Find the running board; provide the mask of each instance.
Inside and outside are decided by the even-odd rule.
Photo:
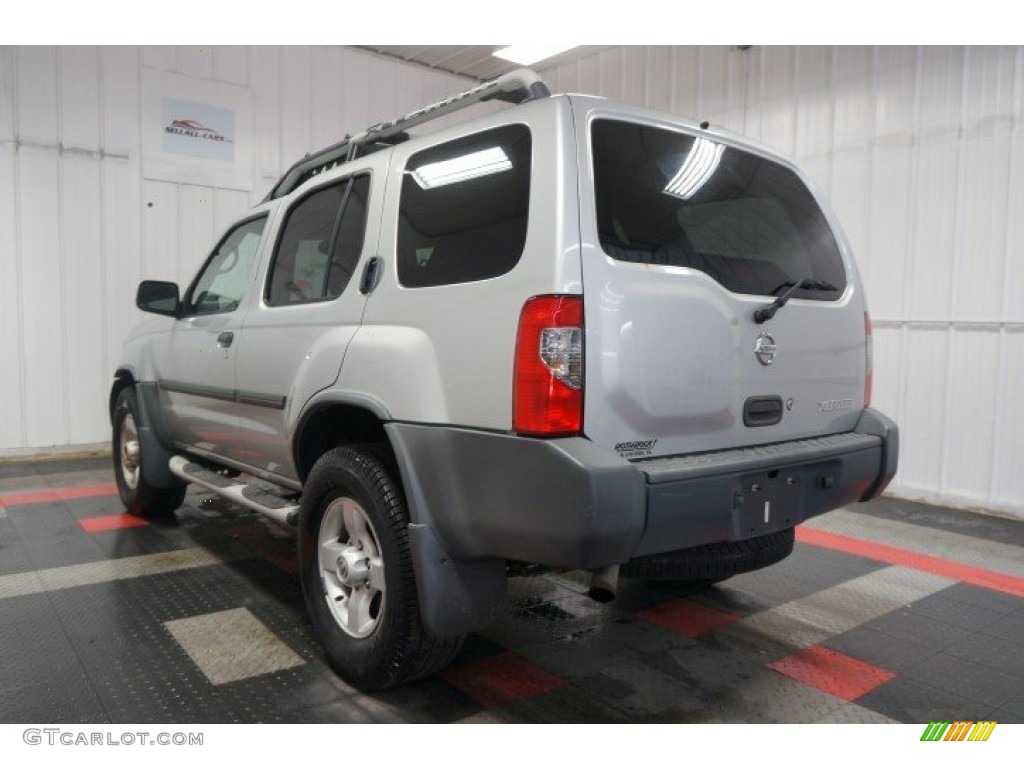
[[[169,462],[169,470],[178,477],[259,513],[283,525],[295,527],[298,520],[299,505],[293,501],[281,497],[271,492],[225,476],[183,456],[173,456]]]

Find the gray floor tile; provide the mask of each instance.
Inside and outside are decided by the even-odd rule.
[[[973,662],[948,652],[941,652],[918,664],[908,668],[902,673],[906,677],[942,690],[946,690],[977,702],[992,710],[1004,705],[1024,690],[1024,679],[1005,671]]]
[[[862,626],[827,640],[822,644],[826,647],[893,672],[900,672],[931,657],[939,651],[906,638],[897,639],[871,628]]]
[[[990,707],[949,690],[941,689],[902,675],[880,686],[857,700],[857,704],[905,723],[918,723],[925,724],[932,721],[978,720],[991,719],[994,708]]]

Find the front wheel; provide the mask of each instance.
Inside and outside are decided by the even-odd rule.
[[[169,488],[155,487],[147,482],[143,470],[144,462],[148,459],[143,454],[139,433],[141,423],[136,391],[128,386],[118,394],[113,414],[112,450],[115,479],[121,501],[129,514],[149,518],[169,516],[182,504],[187,490],[185,485]]]
[[[387,689],[432,673],[450,662],[461,648],[462,638],[444,639],[431,636],[422,625],[407,529],[408,517],[400,485],[395,480],[382,451],[374,447],[340,448],[327,452],[315,464],[308,477],[302,499],[299,526],[299,556],[302,585],[308,613],[330,663],[341,677],[363,691]]]

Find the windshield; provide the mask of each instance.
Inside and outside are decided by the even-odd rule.
[[[766,159],[707,139],[632,123],[603,119],[592,124],[592,142],[598,233],[604,252],[618,261],[692,268],[707,274],[733,293],[775,296],[802,280],[806,281],[794,297],[824,300],[838,299],[847,285],[840,252],[828,224],[808,189],[790,169]]]

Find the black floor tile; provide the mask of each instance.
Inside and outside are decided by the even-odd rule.
[[[55,502],[14,509],[9,515],[9,519],[34,569],[43,569],[96,561],[104,558],[103,552],[81,528],[68,507],[69,502]]]
[[[695,689],[706,691],[740,687],[751,680],[753,676],[764,670],[764,661],[756,656],[735,652],[711,640],[684,645],[668,652],[648,654],[642,658],[643,664],[659,671]]]
[[[809,583],[817,590],[835,586],[851,579],[866,575],[885,567],[885,564],[858,556],[797,542],[791,555],[780,563],[764,571],[753,572],[750,576],[757,576],[763,573],[784,574]]]
[[[35,570],[24,546],[9,520],[0,518],[0,576],[25,572]]]
[[[8,680],[0,690],[0,723],[110,723],[106,712],[84,673],[76,669],[63,672],[57,677],[44,677],[26,685],[13,687]]]
[[[1004,614],[1013,613],[1024,609],[1024,598],[1017,597],[1009,594],[964,583],[958,583],[942,591],[941,595],[965,604],[995,611]]]
[[[736,589],[747,593],[758,599],[767,607],[774,607],[781,604],[806,597],[823,589],[820,585],[806,579],[801,571],[783,571],[776,565],[762,571],[742,574],[720,583],[719,588],[727,590]]]
[[[0,479],[46,476],[71,472],[105,472],[110,470],[112,466],[112,459],[108,456],[98,456],[85,458],[46,460],[0,460]]]
[[[1024,692],[1010,701],[998,708],[993,714],[991,719],[993,719],[1000,723],[1007,723],[1020,724],[1024,723]]]
[[[788,601],[788,593],[783,593],[777,598],[768,598],[763,593],[759,594],[752,593],[738,586],[738,581],[731,579],[719,584],[689,595],[688,599],[715,609],[738,616],[745,617],[775,607],[780,604]]]
[[[159,531],[147,526],[106,531],[84,534],[91,538],[93,546],[100,552],[105,559],[115,559],[127,557],[134,557],[178,550],[184,548]]]
[[[996,669],[1019,678],[1024,678],[1024,637],[1018,638],[1020,643],[987,634],[979,631],[947,647],[946,652],[954,656],[979,664]]]
[[[605,722],[613,722],[617,720],[633,722],[642,721],[668,709],[689,706],[700,707],[700,693],[655,670],[642,668],[636,664],[625,667],[614,668],[573,682],[572,689],[593,702],[598,703],[601,710],[607,713]],[[522,714],[528,702],[522,702],[518,711]]]
[[[294,710],[288,713],[288,722],[300,724],[360,724],[383,723],[400,723],[404,722],[396,713],[374,704],[373,700],[362,697],[352,697],[313,707]]]
[[[892,638],[894,642],[910,641],[937,651],[941,651],[956,642],[972,634],[972,630],[945,623],[906,608],[902,608],[891,612],[862,625],[862,627],[876,630]]]
[[[608,723],[625,723],[634,721],[613,704],[613,699],[598,694],[594,687],[587,682],[577,683],[568,680],[565,685],[528,698],[507,704],[496,711],[495,715],[515,722],[545,724]]]
[[[1020,642],[1024,637],[1024,610],[1019,610],[1013,613],[1008,614],[986,626],[981,630],[983,633],[1014,642]]]
[[[862,626],[827,640],[821,644],[826,647],[892,672],[900,672],[929,658],[937,653],[935,649],[906,638],[897,639],[871,628]]]
[[[927,723],[933,721],[981,720],[991,719],[995,709],[955,692],[938,688],[910,677],[900,676],[857,699],[856,703],[904,723]]]
[[[506,651],[505,647],[489,640],[479,633],[468,635],[454,663],[465,663],[490,658]]]
[[[742,618],[884,568],[875,561],[798,543],[792,556],[779,564],[697,592],[692,584],[623,579],[616,602],[601,605],[586,597],[590,576],[581,572],[556,572],[512,579],[506,615],[486,631],[469,637],[455,664],[472,664],[510,651],[562,679],[556,687],[489,710],[438,674],[391,692],[364,694],[347,685],[328,667],[305,614],[303,597],[295,572],[295,535],[254,514],[193,489],[174,516],[138,527],[86,534],[81,519],[123,513],[116,496],[17,506],[0,517],[0,575],[198,547],[221,559],[221,564],[0,600],[0,721],[185,723],[256,722],[386,722],[447,723],[461,720],[527,722],[682,722],[808,721],[831,700],[827,695],[765,668],[767,662],[793,652],[798,646],[734,625],[692,640],[642,619],[643,610],[681,597]],[[990,718],[1008,722],[1024,720],[1024,600],[991,590],[959,584],[823,642],[825,646],[897,673],[897,677],[858,700],[862,707],[905,722]],[[221,685],[211,683],[164,626],[166,621],[244,607],[304,661],[298,666]],[[861,506],[861,512],[1006,542],[1023,526],[912,507],[877,511]],[[109,458],[20,467],[18,475],[0,462],[0,479],[24,477],[27,488],[46,488],[47,477],[66,485],[62,472],[109,474]]]
[[[105,516],[122,515],[126,513],[124,506],[117,495],[88,497],[61,502],[65,507],[66,511],[72,515],[76,520]],[[33,514],[39,506],[37,505],[25,508],[25,514]]]
[[[405,723],[445,723],[457,721],[480,712],[482,708],[480,704],[451,685],[439,674],[409,684],[398,689],[373,693],[372,698],[375,703],[394,713]],[[357,697],[357,701],[368,697]]]
[[[977,631],[995,623],[1006,614],[983,605],[962,602],[948,595],[943,591],[917,601],[907,607],[907,611],[962,629]]]
[[[870,502],[848,506],[848,511],[937,529],[968,536],[1024,547],[1024,523],[1004,517],[953,509],[883,496]]]
[[[567,635],[558,640],[537,640],[516,645],[516,652],[542,667],[558,671],[559,675],[569,678],[582,678],[601,672],[609,667],[630,663],[637,663],[650,654],[663,654],[695,642],[638,618],[628,617],[608,620],[576,635]]]
[[[936,688],[946,690],[977,702],[992,710],[1007,703],[1024,690],[1024,678],[994,667],[976,663],[948,652],[941,652],[905,670],[903,675]]]

